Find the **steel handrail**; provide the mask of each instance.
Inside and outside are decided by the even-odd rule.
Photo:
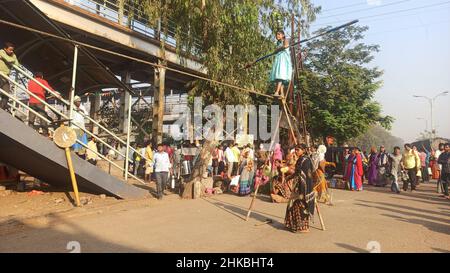
[[[44,85],[35,79],[19,67],[18,66],[14,66],[15,69],[30,80],[31,80],[37,84],[45,90],[55,96],[56,99],[58,99],[68,106],[70,105],[70,103],[62,98],[61,95],[48,88]],[[117,136],[92,118],[84,113],[81,113],[82,115],[94,124],[122,143],[122,144],[126,145],[126,142]],[[17,86],[23,90],[28,93],[28,90],[26,90],[19,84],[14,81],[12,81],[8,76],[8,79],[14,83]],[[135,152],[139,152],[138,151],[131,147],[129,148]]]
[[[3,88],[0,88],[0,92],[2,93],[8,97],[15,102],[19,104],[28,110],[32,112],[37,116],[48,123],[52,123],[52,121],[51,121],[30,107],[29,106],[2,89]],[[97,151],[94,150],[90,148],[82,142],[77,139],[76,142],[93,152],[100,157],[108,162],[112,164],[121,170],[124,171],[125,169],[121,167],[114,162],[102,155]],[[127,174],[129,175],[137,180],[143,184],[147,184],[144,182],[140,179],[132,174]],[[53,128],[49,128],[49,131],[54,132]],[[4,76],[4,74],[0,73],[0,75]]]
[[[6,79],[11,82],[16,86],[35,98],[43,104],[48,107],[57,114],[66,119],[69,119],[69,117],[43,100],[33,93],[26,89],[22,86],[7,76],[0,72],[0,76],[4,77]],[[75,123],[71,124],[77,127],[90,136],[93,137],[121,156],[126,157],[126,155],[125,155],[101,139],[101,138],[90,132],[85,128],[82,127]],[[46,118],[43,119],[50,123],[52,122]],[[19,103],[22,105],[27,105],[22,102]],[[30,110],[31,108],[27,106],[26,108]],[[42,115],[38,114],[38,116],[42,118]],[[141,182],[142,182],[139,178],[135,178]],[[131,149],[136,152],[138,152],[134,149]],[[11,96],[7,96],[11,98],[12,98],[12,94]],[[33,113],[37,113],[34,111],[33,109]]]
[[[52,106],[45,101],[43,100],[33,93],[26,89],[22,86],[4,75],[5,74],[0,73],[1,76],[4,77],[10,81],[16,86],[24,91],[28,94],[35,98],[43,104],[62,117],[66,119],[71,119],[67,115],[61,112],[57,109]],[[75,123],[71,124],[77,127],[86,133],[90,136],[95,138],[105,145],[109,148],[112,149],[118,153],[123,156],[126,156],[120,153],[120,152],[104,141],[100,138],[96,136],[85,128],[82,127]]]

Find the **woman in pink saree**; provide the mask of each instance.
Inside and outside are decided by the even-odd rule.
[[[281,150],[281,145],[278,143],[276,143],[274,149],[272,159],[272,170],[276,169],[275,168],[275,161],[280,160],[278,161],[282,161],[283,157],[282,148]]]

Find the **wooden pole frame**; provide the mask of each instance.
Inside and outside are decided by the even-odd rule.
[[[65,152],[68,166],[72,184],[75,196],[75,198],[76,206],[79,207],[81,206],[79,195],[78,187],[72,161],[70,150],[70,148],[65,148]]]
[[[295,134],[294,129],[291,122],[291,118],[292,110],[288,111],[289,107],[286,102],[286,100],[293,91],[294,82],[299,80],[298,77],[298,64],[299,63],[295,62],[294,73],[294,78],[290,81],[289,86],[286,93],[286,96],[282,95],[280,98],[281,103],[288,122],[293,139],[296,145],[299,144]],[[258,184],[255,190],[254,196],[253,196],[246,216],[245,221],[248,221],[254,206],[255,201],[259,188],[260,184]],[[318,203],[316,199],[314,199],[315,205],[315,209],[319,218],[322,230],[326,232],[326,229],[322,215],[320,211]],[[300,100],[303,128],[303,132],[304,132],[303,136],[305,141],[307,141],[306,131],[305,118],[302,99],[300,94],[299,100]],[[295,55],[295,50],[293,47],[292,50]],[[294,22],[292,26],[294,28]],[[298,132],[301,136],[301,132]],[[281,115],[279,121],[281,120]],[[279,126],[279,122],[278,124],[277,128]],[[294,17],[291,18],[294,20]],[[291,30],[294,32],[294,29]]]

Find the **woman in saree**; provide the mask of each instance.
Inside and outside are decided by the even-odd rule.
[[[243,159],[241,164],[239,174],[240,172],[239,183],[239,195],[241,196],[245,196],[250,194],[253,181],[254,173],[254,169],[253,160],[249,159],[248,156],[248,152],[243,153]]]
[[[355,191],[361,191],[362,189],[363,166],[360,152],[358,148],[354,148],[350,156],[347,168],[347,172],[346,181],[348,181],[350,186],[351,191],[357,190]]]
[[[293,189],[287,206],[285,220],[285,226],[294,233],[299,232],[304,233],[309,232],[309,224],[311,216],[314,214],[315,202],[315,195],[313,178],[312,171],[313,173],[311,159],[306,154],[306,145],[302,144],[296,146],[295,151],[298,158],[295,168],[295,173],[291,176],[293,179]]]
[[[435,150],[431,150],[430,158],[430,162],[429,164],[431,169],[431,173],[432,179],[436,179],[435,180],[439,179],[440,175],[439,168],[439,164],[438,166],[437,159],[438,159],[436,156]]]
[[[281,147],[281,146],[278,142],[277,144],[275,144],[272,157],[272,170],[276,170],[275,163],[276,161],[280,161],[280,163],[283,159],[283,153]]]
[[[368,176],[368,184],[371,185],[376,185],[378,177],[377,164],[378,156],[377,151],[375,147],[372,147],[371,150],[369,157]]]
[[[289,40],[287,39],[283,30],[278,30],[276,34],[277,44],[277,48],[275,58],[270,75],[270,82],[274,83],[276,87],[275,91],[274,96],[283,96],[283,87],[288,85],[291,80],[293,71],[289,46]]]
[[[326,148],[323,144],[314,149],[315,151],[311,156],[312,163],[313,167],[313,179],[315,187],[314,188],[317,194],[317,201],[319,202],[331,204],[331,197],[328,191],[328,184],[325,175],[325,171],[328,166],[336,167],[336,164],[331,162],[327,162],[325,159]]]

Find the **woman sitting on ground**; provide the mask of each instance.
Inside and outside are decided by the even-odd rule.
[[[292,154],[288,154],[286,158],[286,163],[282,165],[281,161],[276,161],[274,166],[277,166],[278,175],[274,177],[272,189],[271,194],[272,202],[279,203],[288,203],[292,190],[293,183],[293,179],[286,179],[287,176],[292,176],[295,172],[295,160],[293,160]]]

